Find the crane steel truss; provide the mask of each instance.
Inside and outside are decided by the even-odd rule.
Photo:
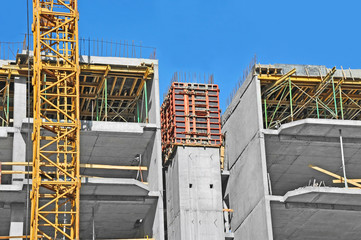
[[[32,27],[34,38],[34,70],[32,83],[34,88],[33,96],[34,118],[32,141],[33,139],[33,177],[31,197],[31,239],[37,239],[38,234],[47,239],[79,239],[79,193],[80,189],[79,162],[79,136],[80,132],[79,103],[79,75],[78,30],[78,19],[77,0],[33,0],[33,23]]]

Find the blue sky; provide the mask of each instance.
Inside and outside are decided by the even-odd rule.
[[[216,83],[221,87],[221,107],[225,111],[226,99],[252,58],[256,54],[259,62],[266,64],[278,63],[317,64],[324,65],[328,67],[361,68],[360,58],[361,54],[361,23],[359,16],[361,1],[351,0],[342,1],[324,0],[283,1],[279,0],[245,0],[210,0],[206,1],[188,0],[177,1],[169,0],[79,0],[80,23],[79,21],[80,36],[88,38],[115,41],[124,40],[140,42],[144,45],[156,47],[160,70],[160,91],[163,95],[174,72],[178,71],[202,74],[214,74]],[[12,0],[10,1],[1,1],[1,9],[0,20],[2,27],[0,34],[0,41],[22,41],[26,28],[26,0]]]

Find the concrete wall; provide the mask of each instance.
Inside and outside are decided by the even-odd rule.
[[[225,135],[225,148],[226,168],[230,173],[225,193],[225,197],[229,199],[229,208],[234,210],[231,220],[231,229],[234,234],[236,239],[272,239],[272,235],[271,218],[269,208],[269,202],[265,200],[268,193],[264,140],[261,130],[262,128],[262,115],[260,89],[260,85],[257,77],[250,74],[242,86],[238,91],[232,102],[226,111],[222,118],[222,131]]]
[[[188,147],[177,147],[176,153],[166,171],[166,189],[168,239],[173,240],[202,240],[200,239],[215,240],[224,239],[224,227],[222,209],[222,202],[221,181],[219,152],[219,148]]]

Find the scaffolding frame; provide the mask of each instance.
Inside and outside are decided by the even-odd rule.
[[[11,76],[11,71],[8,71],[8,74],[2,77],[0,77],[0,120],[0,126],[4,127],[8,127],[10,124],[10,116],[11,112],[10,101],[10,96]]]
[[[79,239],[79,215],[80,180],[80,153],[79,149],[80,131],[79,96],[79,77],[80,73],[78,43],[78,17],[77,0],[33,0],[34,71],[32,80],[33,90],[33,133],[32,137],[33,143],[33,168],[31,200],[31,211],[30,238],[35,240],[39,234],[47,239]]]
[[[298,75],[295,68],[286,73],[282,73],[283,70],[274,66],[256,65],[255,72],[261,84],[261,90],[264,127],[270,129],[277,129],[283,124],[305,118],[359,120],[361,119],[361,79],[348,76],[344,70],[336,70],[336,67],[327,70],[326,76],[319,71],[319,75]],[[342,72],[336,75],[336,71]]]
[[[142,64],[138,66],[115,66],[80,63],[80,74],[79,78],[80,94],[80,120],[87,120],[111,121],[122,122],[148,122],[147,110],[148,106],[148,95],[147,84],[154,76],[154,68],[153,64]],[[10,85],[13,81],[13,77],[18,76],[27,76],[27,71],[28,67],[25,60],[27,56],[18,53],[16,65],[5,65],[0,68],[0,86],[4,85],[9,72],[11,73]],[[47,83],[54,83],[53,79],[47,77]],[[13,92],[10,87],[10,101],[13,96]],[[52,61],[47,65],[57,67]],[[10,105],[10,117],[12,114],[12,108]],[[30,97],[31,105],[34,99]],[[98,100],[98,108],[95,107]],[[4,109],[0,104],[0,110]],[[140,109],[143,105],[144,111]],[[33,92],[32,87],[29,92]],[[96,92],[98,88],[99,92]]]

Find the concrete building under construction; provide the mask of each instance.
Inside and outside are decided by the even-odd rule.
[[[301,65],[260,65],[256,64],[235,96],[222,117],[222,129],[225,139],[225,169],[230,173],[225,185],[224,200],[233,211],[231,215],[230,226],[235,239],[358,239],[361,229],[358,222],[361,218],[360,206],[358,200],[360,196],[360,138],[360,121],[361,115],[360,96],[361,70],[327,68],[323,66]]]
[[[211,77],[207,83],[173,81],[161,105],[160,101],[158,61],[154,54],[147,58],[142,57],[142,46],[79,39],[77,0],[33,0],[33,48],[24,42],[23,51],[11,51],[12,57],[0,51],[0,108],[0,239],[89,239],[128,240],[132,239],[173,240],[224,240],[343,239],[359,239],[361,214],[359,199],[361,195],[360,163],[361,153],[361,70],[328,68],[324,66],[279,64],[271,65],[254,64],[242,84],[232,98],[222,117],[219,102],[220,90]]]
[[[164,239],[163,214],[163,199],[160,117],[158,61],[150,59],[110,57],[81,57],[80,92],[85,95],[80,95],[81,117],[80,149],[82,184],[80,195],[80,239],[88,239],[144,238]],[[0,193],[0,236],[25,236],[26,209],[30,210],[26,205],[27,183],[31,184],[31,168],[26,167],[26,162],[32,158],[31,137],[33,118],[26,114],[28,105],[27,90],[26,71],[28,60],[26,55],[18,54],[16,61],[2,61],[0,66],[2,95],[1,115],[2,125],[0,129],[1,178]],[[70,221],[62,216],[60,221]],[[21,59],[25,60],[19,64],[15,64]],[[98,97],[95,91],[101,89]]]
[[[217,85],[211,84],[173,82],[160,108],[158,69],[158,61],[153,59],[113,57],[80,56],[80,99],[81,113],[80,151],[81,173],[80,209],[80,239],[330,239],[357,239],[361,229],[357,223],[361,216],[358,200],[360,192],[360,122],[361,105],[360,100],[361,70],[328,68],[321,66],[277,64],[273,65],[255,64],[221,118],[219,104],[219,90]],[[31,135],[33,126],[32,105],[32,89],[27,82],[28,63],[32,64],[32,55],[18,54],[15,60],[1,60],[1,112],[0,143],[1,165],[0,206],[0,236],[9,236],[1,239],[22,239],[30,230],[30,198],[32,168],[27,166],[32,160]],[[65,224],[71,220],[59,215],[59,221]]]

